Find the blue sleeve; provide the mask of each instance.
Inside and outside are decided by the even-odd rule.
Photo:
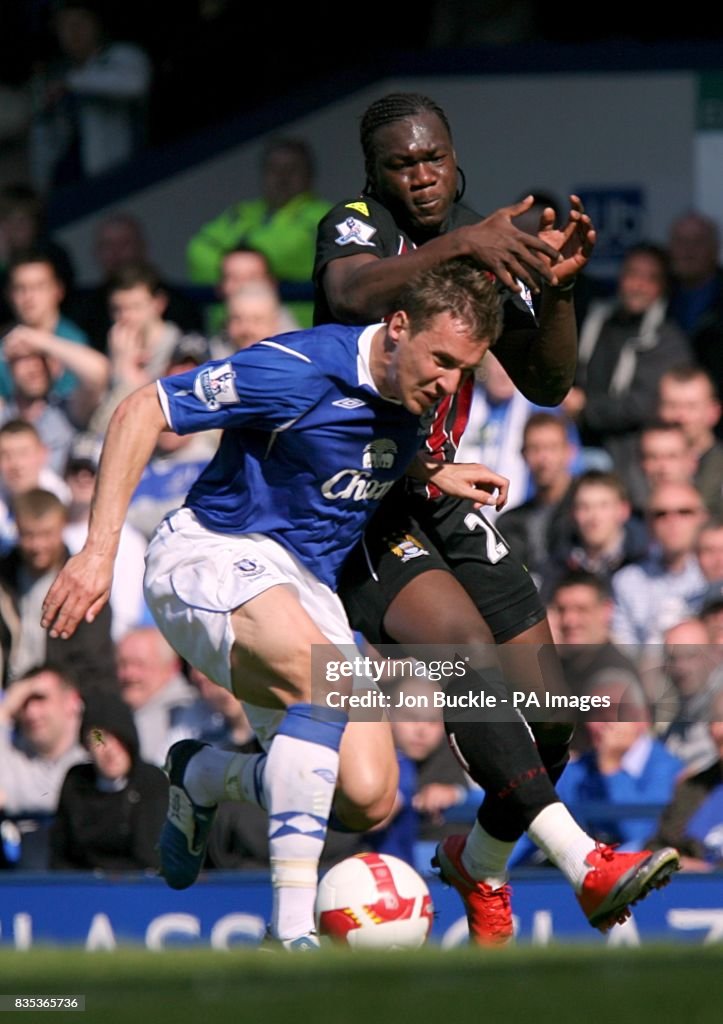
[[[228,358],[211,361],[184,373],[162,378],[157,382],[159,398],[170,428],[180,435],[211,429],[222,429],[248,426],[266,430],[275,430],[293,423],[316,404],[329,386],[328,380],[307,356],[275,343],[261,342]]]

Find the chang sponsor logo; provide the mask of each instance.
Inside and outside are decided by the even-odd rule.
[[[335,474],[322,484],[321,491],[324,498],[333,501],[340,500],[363,501],[380,501],[394,485],[395,481],[382,482],[371,477],[369,473],[353,469],[344,469]]]

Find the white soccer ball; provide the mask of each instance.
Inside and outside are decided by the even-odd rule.
[[[318,933],[356,949],[397,949],[422,947],[428,936],[433,922],[433,905],[428,887],[418,872],[403,860],[387,854],[363,853],[346,859],[332,867],[320,880],[315,908]]]

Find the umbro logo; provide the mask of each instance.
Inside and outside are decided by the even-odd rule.
[[[331,402],[333,406],[349,410],[364,407],[366,402],[357,398],[344,398]]]

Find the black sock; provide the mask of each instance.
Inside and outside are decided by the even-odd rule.
[[[497,840],[512,842],[519,838],[541,810],[558,799],[546,767],[527,724],[520,714],[512,708],[505,683],[499,675],[489,670],[479,674],[469,672],[465,677],[452,679],[446,687],[445,726],[452,749],[469,774],[486,792],[477,816],[481,826]],[[449,707],[456,697],[481,690],[508,700],[493,710],[475,708],[469,710]],[[550,745],[551,763],[557,764],[561,758],[559,746]]]

